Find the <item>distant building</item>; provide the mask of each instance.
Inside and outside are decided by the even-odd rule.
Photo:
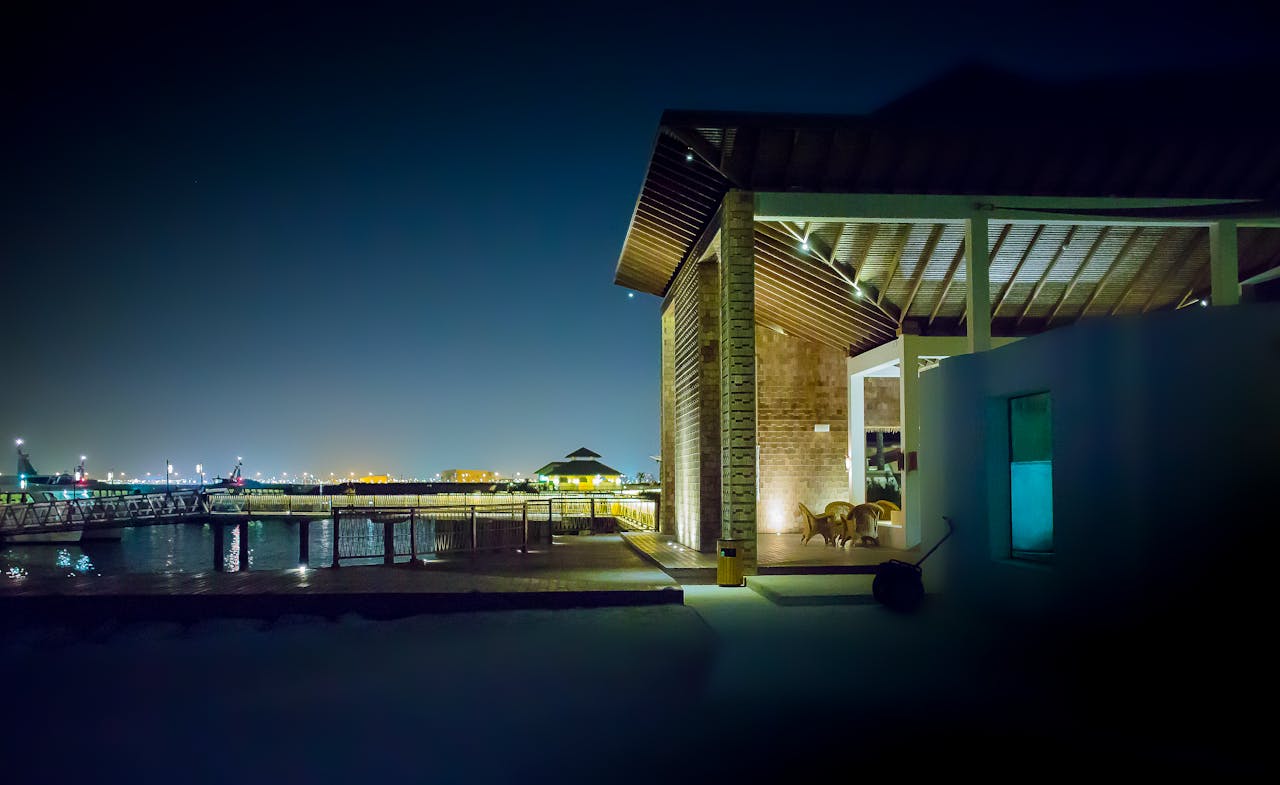
[[[446,482],[475,483],[487,483],[499,480],[499,474],[493,471],[483,470],[474,470],[452,469],[441,472],[440,477],[441,481]]]
[[[559,490],[590,491],[621,490],[622,484],[622,473],[597,461],[601,456],[584,447],[566,456],[567,460],[548,463],[534,473],[539,482],[549,483]]]
[[[382,484],[391,482],[390,476],[385,474],[381,474],[377,475],[370,475],[359,478],[358,482],[363,483],[378,484]]]

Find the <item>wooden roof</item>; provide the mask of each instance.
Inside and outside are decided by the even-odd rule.
[[[954,115],[928,111],[932,105],[954,112],[954,90],[929,85],[870,116],[832,116],[666,111],[616,270],[617,284],[663,296],[681,262],[713,228],[720,201],[729,188],[777,192],[989,195],[1280,200],[1280,137],[1259,117],[1236,117],[1222,129],[1206,128],[1198,122],[1168,123],[1151,108],[1158,92],[1147,79],[1139,118],[1118,118],[1126,84],[1042,87],[1020,80],[1016,94],[1037,103],[1020,116],[990,85],[991,115],[985,122],[946,123]],[[878,345],[904,325],[943,331],[961,326],[964,314],[963,226],[958,222],[899,224],[852,223],[787,224],[757,223],[757,318],[823,343],[853,347]],[[992,222],[991,289],[996,330],[1026,331],[1098,313],[1124,314],[1187,304],[1207,289],[1207,229],[1194,227],[1070,225],[1009,220]],[[1280,265],[1280,229],[1240,229],[1241,279]],[[1089,124],[1084,106],[1095,93],[1111,115]],[[869,297],[856,297],[850,281],[866,285]],[[800,249],[801,237],[814,239],[817,253]],[[1073,121],[1052,122],[1055,105]],[[967,74],[969,81],[993,79],[990,74]]]

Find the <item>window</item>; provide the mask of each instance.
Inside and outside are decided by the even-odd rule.
[[[1052,561],[1054,545],[1052,491],[1052,441],[1050,396],[1047,392],[1009,399],[1011,550],[1012,558],[1047,562]]]

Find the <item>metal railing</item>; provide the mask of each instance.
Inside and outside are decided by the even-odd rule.
[[[544,523],[552,533],[573,533],[588,528],[599,531],[603,525],[614,523],[626,529],[657,529],[656,502],[648,499],[604,496],[577,497],[518,494],[487,495],[459,494],[387,496],[352,496],[274,495],[207,493],[192,489],[172,492],[0,505],[0,535],[16,535],[226,518],[242,519],[255,517],[352,518],[361,516],[378,523],[386,516],[407,515],[439,522],[434,535],[449,550],[468,536],[481,545],[489,541],[474,532],[469,536],[457,521],[472,514],[486,521],[513,521],[526,518]],[[506,548],[510,535],[493,535]],[[457,497],[467,498],[470,503],[457,503]],[[492,525],[486,524],[486,531],[498,531]]]
[[[355,507],[334,509],[334,532],[333,567],[345,559],[382,559],[386,563],[392,563],[398,558],[416,559],[420,554],[440,554],[518,549],[527,550],[530,544],[550,543],[552,529],[549,509],[540,520],[533,517],[537,511],[529,509],[535,504],[526,502],[518,505],[462,506],[434,506],[423,508],[377,508],[377,512]]]
[[[0,534],[7,535],[60,532],[99,528],[110,528],[147,523],[174,522],[206,516],[210,513],[209,497],[195,490],[165,494],[145,494],[61,500],[35,503],[0,505]]]

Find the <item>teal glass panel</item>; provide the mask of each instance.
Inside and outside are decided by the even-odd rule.
[[[1009,399],[1010,457],[1011,550],[1014,558],[1049,560],[1054,548],[1052,489],[1052,447],[1051,404],[1048,392]]]

